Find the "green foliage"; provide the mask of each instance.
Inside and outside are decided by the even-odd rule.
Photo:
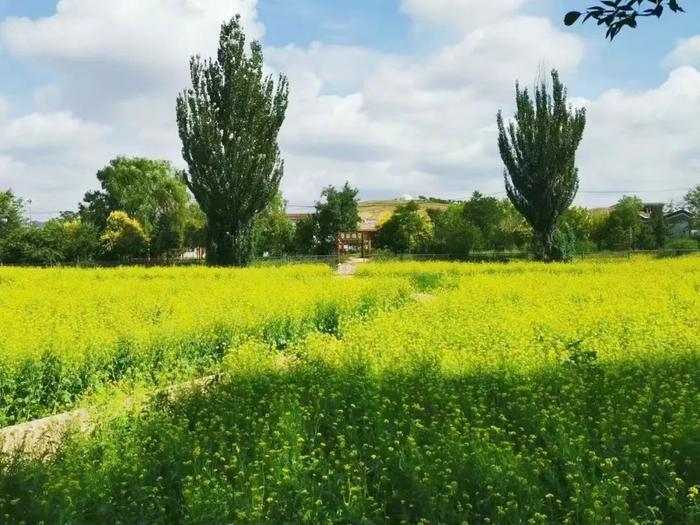
[[[237,377],[177,401],[157,397],[142,415],[121,419],[100,429],[91,440],[73,437],[61,455],[45,463],[5,460],[0,477],[0,511],[9,522],[46,523],[465,523],[696,523],[700,517],[697,430],[698,359],[593,366],[587,352],[574,349],[567,364],[535,374],[445,375],[429,363],[396,373],[374,374],[362,367],[339,369],[313,363],[284,372],[253,365],[241,368]]]
[[[183,251],[184,232],[190,207],[190,198],[183,180],[183,174],[173,168],[170,162],[143,158],[116,157],[104,168],[97,172],[97,178],[101,185],[101,191],[87,192],[80,206],[80,215],[84,223],[94,223],[101,232],[107,227],[108,217],[113,211],[122,211],[139,221],[145,233],[153,239],[152,252],[155,257],[166,257],[179,254]]]
[[[118,260],[128,260],[145,256],[148,251],[149,241],[140,223],[135,219],[128,216],[125,212],[115,211],[110,214],[108,218],[106,227],[100,238],[103,251],[106,257]]]
[[[318,224],[314,215],[309,215],[311,216],[304,217],[297,222],[294,230],[293,249],[296,254],[306,255],[315,253],[317,249],[318,229]]]
[[[24,224],[23,215],[23,203],[21,199],[15,196],[11,190],[0,192],[0,241],[14,231],[20,228]]]
[[[514,206],[525,218],[535,232],[535,254],[538,259],[551,260],[555,258],[553,250],[553,235],[560,218],[572,203],[579,187],[578,170],[575,165],[575,154],[582,138],[586,122],[585,109],[573,109],[567,105],[566,91],[556,71],[552,71],[552,94],[549,95],[545,81],[536,89],[534,102],[527,89],[523,90],[516,84],[516,110],[515,121],[505,125],[501,111],[497,115],[499,134],[498,142],[500,154],[505,166],[504,175],[508,196]]]
[[[572,233],[578,241],[589,241],[594,237],[595,220],[590,210],[580,206],[572,206],[563,213],[559,223],[560,228],[565,226],[570,229]]]
[[[600,0],[599,4],[587,8],[582,22],[592,19],[596,21],[598,25],[603,25],[607,26],[606,37],[612,41],[619,32],[626,27],[637,28],[637,18],[654,16],[660,18],[666,9],[674,13],[685,12],[677,0]],[[568,27],[577,22],[584,13],[577,11],[570,11],[565,15],[564,22]]]
[[[100,246],[98,232],[95,226],[91,223],[84,223],[69,214],[62,214],[61,218],[51,220],[42,226],[32,225],[22,225],[0,240],[0,261],[5,263],[25,265],[41,265],[45,266],[68,262],[69,263],[94,260],[98,255]]]
[[[672,240],[667,243],[666,248],[670,250],[687,251],[696,250],[699,248],[699,244],[697,240],[689,238],[684,238],[680,239],[676,239]]]
[[[189,248],[205,247],[207,236],[206,232],[207,224],[207,219],[199,206],[195,203],[191,202],[188,207],[184,228],[184,245]]]
[[[277,143],[278,134],[284,120],[288,101],[288,84],[285,76],[280,76],[276,85],[271,77],[263,77],[263,47],[255,40],[246,55],[246,38],[240,23],[240,16],[222,24],[217,59],[205,61],[195,55],[190,62],[191,87],[177,97],[177,118],[179,135],[183,145],[183,156],[189,168],[184,180],[208,219],[207,238],[207,259],[214,265],[247,265],[252,254],[252,228],[255,217],[268,206],[277,193],[284,166]]]
[[[92,223],[84,222],[79,219],[65,221],[60,221],[61,228],[60,233],[62,240],[62,249],[65,261],[76,262],[84,262],[93,260],[98,256],[100,249],[100,244],[99,233],[96,226]]]
[[[463,216],[467,223],[473,225],[480,231],[484,244],[491,246],[495,244],[496,235],[502,224],[504,211],[498,198],[492,197],[487,197],[482,195],[478,192],[474,192],[470,199],[464,203],[463,212]]]
[[[256,256],[261,256],[265,254],[272,256],[280,256],[288,254],[293,250],[294,238],[295,233],[294,226],[288,218],[286,214],[286,204],[279,192],[267,208],[257,216],[253,225],[253,234],[254,252]]]
[[[576,245],[577,247],[576,237],[573,229],[566,224],[563,224],[555,230],[553,238],[553,245],[552,249],[553,253],[553,259],[559,261],[568,262],[573,260],[576,253]]]
[[[663,248],[667,243],[669,232],[664,216],[663,205],[657,205],[650,208],[649,219],[642,221],[641,229],[635,247],[640,249],[655,250]]]
[[[445,211],[431,209],[428,213],[433,224],[432,251],[464,257],[468,255],[473,251],[481,248],[483,241],[481,232],[477,226],[467,221],[464,216],[464,204],[451,204]]]
[[[697,224],[700,217],[700,185],[697,185],[688,191],[684,198],[684,204],[693,215]]]
[[[325,187],[321,194],[322,200],[316,202],[314,218],[317,225],[316,230],[317,240],[321,254],[330,254],[335,252],[337,245],[337,237],[339,232],[355,232],[361,219],[358,213],[358,190],[351,187],[347,181],[340,190],[332,186]]]
[[[642,225],[640,214],[643,208],[643,203],[637,196],[625,196],[620,199],[603,224],[598,234],[599,242],[603,248],[614,250],[627,250],[632,249],[635,245],[635,241],[641,233]]]
[[[397,253],[418,253],[424,250],[431,243],[433,227],[429,217],[420,207],[416,201],[410,201],[397,207],[390,219],[381,226],[376,236],[375,243],[377,247],[390,249]]]
[[[607,216],[603,217],[594,228],[592,236],[602,249],[611,250],[630,250],[635,249],[654,250],[663,248],[668,241],[669,233],[664,216],[663,205],[650,206],[648,218],[643,219],[644,204],[637,196],[623,196]]]
[[[21,226],[13,230],[0,240],[0,262],[17,265],[39,265],[48,266],[62,262],[64,258],[61,244],[62,240],[60,236],[56,234],[56,230],[51,224],[46,227],[28,226]]]

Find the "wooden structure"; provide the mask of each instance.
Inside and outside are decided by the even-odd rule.
[[[372,239],[377,229],[370,227],[360,227],[356,232],[339,232],[338,237],[337,250],[338,258],[349,253],[359,253],[361,258],[369,258],[372,254]]]

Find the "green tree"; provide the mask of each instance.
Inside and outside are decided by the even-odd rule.
[[[268,207],[268,208],[258,215],[253,226],[254,251],[256,256],[261,256],[267,253],[271,256],[279,256],[287,254],[293,249],[294,237],[294,226],[287,216],[286,211],[286,204],[282,197],[281,193],[278,193]]]
[[[516,108],[515,121],[505,125],[500,110],[497,116],[499,152],[505,165],[505,183],[508,196],[515,207],[526,219],[535,233],[535,257],[541,260],[555,260],[554,235],[560,217],[569,208],[578,190],[579,182],[575,159],[576,151],[582,138],[586,122],[585,109],[574,109],[567,105],[566,91],[555,69],[552,73],[552,94],[548,94],[545,82],[535,90],[535,101],[532,100],[527,89],[523,90],[516,83]]]
[[[332,253],[336,249],[339,232],[355,232],[361,219],[358,212],[358,190],[352,187],[346,182],[340,191],[332,186],[325,187],[321,194],[322,200],[316,202],[314,218],[317,224],[316,233],[320,251],[324,254]]]
[[[101,185],[101,190],[87,192],[80,207],[80,215],[84,223],[91,222],[101,230],[106,229],[108,216],[115,211],[123,211],[140,222],[146,234],[154,238],[153,253],[156,257],[168,255],[182,251],[185,225],[190,198],[183,180],[183,172],[177,170],[167,161],[138,158],[116,157],[104,168],[97,172],[97,178]]]
[[[47,266],[62,262],[63,258],[59,239],[51,233],[51,228],[23,225],[9,232],[4,238],[0,239],[0,261],[6,264],[27,265],[42,265]]]
[[[461,256],[468,256],[472,251],[480,249],[483,241],[481,230],[473,223],[465,219],[464,204],[457,203],[449,205],[445,210],[429,210],[428,214],[433,225],[433,252]]]
[[[693,215],[697,223],[700,218],[700,185],[697,185],[689,190],[684,199],[684,204]]]
[[[0,192],[0,239],[5,237],[22,226],[24,222],[23,215],[23,200],[15,196],[11,190]]]
[[[386,248],[398,253],[415,253],[424,249],[431,243],[433,231],[433,226],[426,212],[422,211],[417,201],[410,201],[397,207],[390,219],[383,224],[377,233],[376,244],[378,248]]]
[[[602,248],[610,250],[629,250],[637,247],[637,243],[642,230],[642,222],[640,214],[643,208],[643,203],[637,196],[623,196],[614,207],[607,217],[603,220],[598,230],[595,235],[595,239]]]
[[[296,253],[300,255],[308,255],[316,253],[318,245],[318,224],[314,215],[310,215],[303,218],[297,222],[294,229],[293,250]]]
[[[592,239],[594,226],[594,220],[591,211],[586,208],[579,206],[573,206],[564,212],[561,218],[560,223],[561,226],[566,225],[578,241],[589,241]]]
[[[494,197],[487,197],[478,192],[474,192],[470,199],[464,203],[463,214],[467,222],[479,229],[482,242],[485,248],[494,249],[497,240],[498,234],[503,222],[503,210],[498,199]]]
[[[100,238],[104,254],[109,258],[116,260],[129,260],[147,255],[149,241],[139,221],[131,217],[127,213],[120,211],[115,211],[110,214],[107,220],[107,225]]]
[[[186,183],[208,219],[207,259],[213,265],[247,265],[252,254],[252,225],[257,214],[263,211],[277,194],[283,170],[277,139],[284,120],[288,102],[288,83],[286,77],[280,75],[276,87],[272,77],[263,77],[263,56],[261,44],[254,40],[250,45],[250,52],[246,55],[246,38],[240,23],[240,16],[222,24],[217,59],[205,61],[195,56],[190,61],[191,87],[177,97],[177,120],[179,133],[183,146],[183,156],[189,168],[185,177]]]
[[[598,4],[588,7],[584,13],[577,11],[570,11],[565,15],[564,22],[567,26],[574,25],[583,15],[583,23],[592,18],[599,25],[607,26],[606,37],[612,40],[624,27],[637,28],[637,19],[654,16],[660,18],[664,12],[670,11],[676,13],[685,11],[677,0],[600,0]]]
[[[184,232],[184,243],[187,248],[191,249],[204,247],[206,244],[206,239],[207,219],[199,206],[196,202],[191,202],[187,209]]]
[[[650,206],[648,219],[641,221],[640,231],[634,247],[641,249],[654,250],[663,248],[667,243],[669,235],[669,230],[664,215],[663,204]]]
[[[62,245],[61,247],[64,260],[74,262],[84,262],[94,260],[98,256],[100,248],[100,242],[98,229],[95,225],[89,222],[84,222],[79,219],[72,220],[60,220],[61,229],[60,233]]]

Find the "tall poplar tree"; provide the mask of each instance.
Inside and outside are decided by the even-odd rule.
[[[505,126],[501,110],[496,117],[499,132],[498,143],[500,154],[505,166],[504,176],[507,194],[514,206],[524,217],[535,232],[535,257],[541,260],[552,260],[558,258],[554,249],[554,236],[559,219],[572,203],[579,187],[578,170],[575,165],[575,155],[581,140],[586,123],[585,109],[574,109],[567,105],[566,91],[555,69],[551,74],[553,83],[551,96],[544,81],[536,88],[534,102],[527,89],[522,90],[516,83],[516,113],[513,121]]]
[[[270,76],[263,76],[263,54],[260,42],[252,41],[246,53],[246,38],[240,23],[240,16],[222,24],[216,60],[202,60],[198,55],[191,58],[190,65],[191,87],[180,94],[177,100],[177,120],[183,155],[189,168],[185,181],[207,218],[207,259],[210,264],[243,266],[249,262],[252,251],[252,226],[256,215],[265,209],[277,193],[283,170],[277,138],[285,117],[288,101],[288,83],[285,76],[280,75],[276,83]]]

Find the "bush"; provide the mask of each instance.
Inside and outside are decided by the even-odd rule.
[[[668,243],[666,247],[671,250],[683,251],[692,250],[698,250],[698,243],[695,239],[687,238],[681,239],[676,239]]]
[[[574,233],[572,229],[567,223],[557,228],[554,234],[552,254],[552,260],[568,262],[572,260],[576,253],[576,241]]]
[[[577,254],[582,254],[582,255],[594,253],[598,251],[598,246],[594,241],[588,240],[580,240],[575,243],[575,249]]]

